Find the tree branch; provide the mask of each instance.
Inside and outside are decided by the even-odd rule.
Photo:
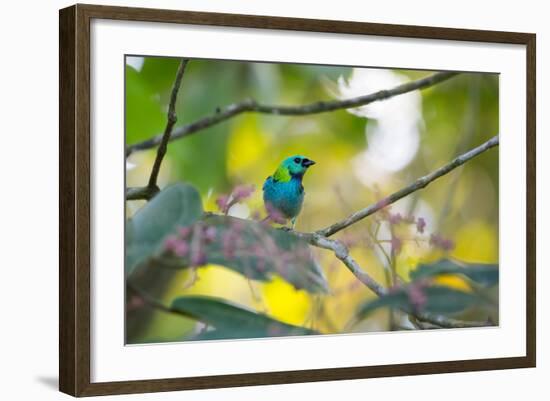
[[[409,185],[371,205],[354,213],[346,218],[328,227],[317,231],[316,233],[323,236],[328,237],[378,211],[414,192],[424,188],[437,179],[447,174],[456,168],[491,148],[499,145],[499,136],[497,135],[481,145],[457,157],[449,163],[443,166],[429,174],[418,179]]]
[[[155,159],[147,186],[140,188],[128,188],[126,192],[126,197],[128,200],[135,199],[149,199],[155,195],[159,190],[157,183],[159,173],[162,162],[167,150],[167,145],[170,140],[174,126],[177,121],[177,116],[175,111],[178,94],[186,67],[188,63],[188,59],[182,59],[178,68],[171,92],[167,116],[167,122],[164,132],[158,141],[160,145],[157,150],[157,154]]]
[[[340,241],[328,238],[315,233],[306,233],[293,231],[298,236],[306,240],[312,245],[324,249],[333,251],[336,257],[343,262],[346,267],[355,275],[357,279],[378,296],[380,297],[387,294],[387,289],[374,280],[368,273],[363,270],[350,254],[348,248]],[[467,321],[463,321],[446,317],[441,315],[436,315],[420,312],[412,313],[408,311],[403,312],[412,315],[415,319],[445,328],[458,328],[481,327],[488,326],[488,322]],[[187,318],[196,319],[196,317],[174,308],[164,305],[162,302],[151,296],[130,282],[127,282],[127,288],[134,293],[144,302],[149,306],[155,309],[168,313],[176,314]]]
[[[322,101],[300,106],[284,106],[259,104],[254,100],[246,100],[240,103],[231,104],[222,110],[218,110],[213,114],[186,125],[176,128],[171,136],[170,140],[182,138],[246,112],[253,112],[276,115],[297,116],[315,114],[358,107],[413,91],[430,87],[458,75],[454,72],[440,72],[421,79],[405,83],[388,90],[382,90],[374,93],[345,100]],[[158,135],[148,140],[128,146],[126,150],[126,157],[133,152],[152,148],[162,143],[164,135]]]
[[[332,251],[338,259],[342,261],[347,268],[354,274],[356,278],[379,297],[386,295],[388,291],[365,271],[360,266],[353,258],[350,254],[348,248],[341,242],[337,240],[331,239],[317,233],[305,233],[295,232],[298,236],[308,241],[311,245]],[[403,312],[410,314],[415,318],[421,321],[445,328],[456,328],[479,327],[488,326],[488,322],[468,321],[464,321],[450,318],[440,315],[435,315],[423,312],[418,312],[412,313],[408,310]]]
[[[328,238],[318,234],[314,233],[310,235],[306,234],[306,238],[310,244],[321,248],[331,250],[337,258],[341,260],[356,277],[362,283],[377,295],[380,296],[384,295],[388,292],[384,287],[375,281],[369,274],[362,270],[355,260],[351,256],[347,247],[342,242]]]
[[[387,294],[388,290],[373,278],[354,260],[346,246],[340,241],[327,237],[351,225],[391,204],[409,194],[425,187],[430,183],[489,149],[500,144],[498,135],[481,145],[459,156],[446,165],[425,176],[418,179],[413,183],[378,202],[353,214],[348,218],[325,229],[310,233],[291,231],[296,235],[314,246],[332,251],[335,255],[350,271],[364,285],[380,297]],[[417,320],[445,328],[457,328],[480,327],[488,326],[490,322],[465,321],[449,318],[445,316],[419,312],[413,313],[403,310]],[[169,312],[177,313],[152,298],[148,299],[146,294],[140,293],[140,297],[151,306]],[[133,288],[134,292],[139,292],[138,289]]]
[[[408,186],[396,192],[376,203],[351,215],[347,218],[325,229],[310,233],[291,231],[296,235],[314,246],[332,251],[335,255],[350,271],[356,278],[379,297],[386,295],[388,290],[371,277],[353,258],[348,249],[342,242],[327,237],[341,230],[380,210],[406,196],[425,187],[432,182],[489,149],[500,144],[498,135],[481,145],[457,157],[451,162],[427,175],[420,178]],[[489,322],[465,321],[449,318],[445,316],[419,312],[412,313],[404,309],[404,312],[410,314],[416,320],[445,328],[485,327]],[[148,299],[145,294],[139,294],[143,300],[152,306],[167,312],[174,312],[167,307],[153,299]],[[134,287],[134,292],[139,292]]]
[[[352,225],[404,197],[427,186],[432,182],[500,143],[497,135],[481,145],[457,157],[447,164],[429,174],[418,179],[411,184],[394,193],[374,204],[354,213],[347,218],[324,229],[311,233],[295,232],[298,236],[314,246],[333,251],[335,255],[356,277],[362,283],[379,297],[387,294],[387,290],[360,267],[350,254],[348,248],[340,241],[328,238],[330,236],[343,229]],[[412,314],[406,311],[418,320],[442,327],[449,328],[480,327],[487,326],[488,322],[469,322],[452,319],[442,316],[419,312]]]

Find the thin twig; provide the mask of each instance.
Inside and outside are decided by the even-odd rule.
[[[167,151],[168,142],[170,141],[173,129],[177,121],[176,108],[177,99],[182,80],[188,61],[187,59],[182,59],[179,65],[171,92],[167,115],[167,121],[164,132],[159,140],[159,146],[157,150],[157,154],[152,168],[148,183],[146,187],[138,188],[128,188],[126,192],[126,197],[128,200],[141,199],[149,199],[155,195],[159,190],[157,183],[158,177],[163,159]]]
[[[317,231],[317,234],[328,237],[340,231],[365,218],[410,194],[424,188],[437,179],[447,174],[456,168],[493,147],[499,145],[499,136],[497,135],[481,145],[457,157],[449,163],[430,173],[418,179],[409,185],[371,205],[354,213],[346,218],[328,227]]]
[[[174,140],[191,135],[196,132],[222,122],[242,113],[253,112],[276,115],[297,116],[315,114],[344,109],[354,108],[417,90],[430,87],[458,75],[454,72],[439,72],[424,78],[405,83],[388,90],[383,90],[370,94],[349,99],[342,100],[320,101],[305,105],[297,106],[264,105],[250,99],[239,103],[232,104],[221,110],[217,110],[212,114],[187,125],[176,128],[169,139]],[[136,151],[150,149],[161,144],[164,135],[157,135],[151,139],[128,146],[126,150],[126,157]]]

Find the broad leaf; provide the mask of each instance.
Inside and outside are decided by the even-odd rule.
[[[189,248],[193,248],[193,242],[197,231],[211,230],[214,236],[208,241],[203,241],[201,246],[204,259],[201,264],[218,264],[229,268],[251,279],[266,281],[270,279],[272,275],[278,274],[298,289],[304,289],[311,293],[328,292],[328,285],[320,267],[313,258],[308,243],[294,234],[280,229],[276,229],[256,221],[246,220],[228,216],[208,215],[191,227],[192,238],[188,238]],[[189,266],[193,258],[191,250],[186,256],[176,259],[183,268]]]
[[[430,264],[420,264],[415,270],[410,273],[411,280],[416,281],[423,278],[433,277],[446,274],[459,274],[467,277],[467,278],[480,285],[488,287],[497,284],[499,280],[499,269],[498,264],[460,264],[454,261],[446,259]]]
[[[218,298],[202,296],[185,296],[175,299],[170,308],[192,316],[198,320],[212,326],[215,330],[202,333],[193,338],[194,340],[241,338],[254,338],[316,334],[315,331],[302,327],[290,325],[274,319],[268,316]]]
[[[191,225],[201,217],[203,213],[200,195],[193,186],[180,183],[168,187],[159,193],[130,219],[126,223],[126,248],[125,269],[127,275],[133,272],[136,266],[152,255],[161,250],[164,240],[179,227]]]
[[[460,312],[483,301],[477,295],[457,290],[449,287],[441,286],[432,286],[424,288],[420,290],[425,298],[423,305],[415,307],[412,302],[411,290],[410,286],[400,288],[374,300],[363,304],[359,309],[357,315],[359,319],[362,319],[375,310],[382,307],[389,307],[395,309],[400,309],[406,312],[411,312],[417,309],[424,312],[440,314],[452,314]]]

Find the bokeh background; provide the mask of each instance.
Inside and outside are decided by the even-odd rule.
[[[402,187],[497,134],[499,129],[499,75],[483,73],[463,73],[458,76],[427,89],[406,94],[356,109],[295,117],[246,113],[182,139],[171,142],[159,178],[160,188],[179,180],[190,183],[200,190],[205,210],[217,211],[216,198],[240,184],[253,184],[257,189],[249,200],[232,208],[230,214],[246,218],[256,213],[264,213],[261,192],[262,183],[285,156],[302,154],[318,162],[304,177],[305,205],[295,227],[301,231],[312,231],[326,226]],[[433,71],[243,62],[192,59],[187,66],[177,104],[178,125],[190,123],[228,105],[249,98],[268,104],[298,105],[323,100],[354,97],[393,87],[408,81],[430,75]],[[426,263],[447,256],[467,262],[498,263],[498,148],[494,148],[425,188],[392,205],[391,212],[422,217],[426,222],[425,233],[419,233],[412,227],[402,227],[403,246],[394,260],[398,273],[404,277],[420,263]],[[313,296],[276,277],[269,283],[252,282],[225,267],[211,265],[198,269],[196,278],[189,270],[170,272],[169,280],[160,280],[154,292],[161,301],[168,303],[178,295],[197,294],[221,297],[268,314],[284,322],[313,328],[323,333],[380,331],[389,329],[388,310],[381,309],[359,323],[352,320],[358,306],[374,296],[329,252],[314,250],[329,282],[331,295]],[[126,57],[126,142],[129,146],[163,132],[168,101],[179,60],[159,57]],[[362,267],[381,283],[386,283],[390,233],[388,223],[373,216],[336,236],[350,241],[352,253]],[[152,309],[127,318],[128,342],[137,343],[185,340],[197,330],[195,321]],[[147,182],[156,153],[156,149],[132,153],[127,160],[127,187],[144,186]],[[431,245],[429,239],[432,233],[452,241],[452,248],[446,251]],[[467,291],[467,285],[458,277],[441,277],[440,282]],[[132,216],[145,201],[127,201],[127,217]]]

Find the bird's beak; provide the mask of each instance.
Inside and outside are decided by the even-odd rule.
[[[315,161],[308,159],[303,159],[302,164],[303,166],[307,168],[315,164],[316,164]]]

